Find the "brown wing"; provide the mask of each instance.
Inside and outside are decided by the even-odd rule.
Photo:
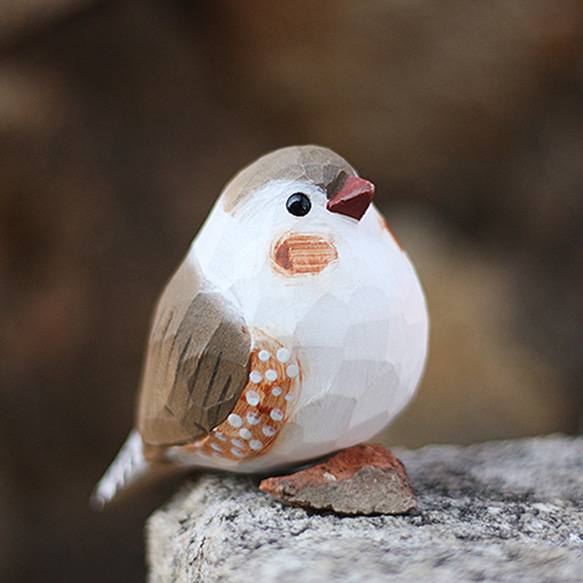
[[[251,352],[251,339],[246,329],[244,320],[233,305],[217,293],[206,291],[199,273],[185,261],[166,287],[157,307],[148,345],[137,410],[137,426],[145,445],[164,446],[184,444],[208,433],[225,420],[236,404],[248,379],[248,370]]]

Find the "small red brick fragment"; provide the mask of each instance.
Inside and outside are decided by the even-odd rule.
[[[342,451],[322,463],[290,475],[265,479],[260,484],[260,489],[288,503],[314,509],[329,509],[338,513],[357,515],[384,514],[401,514],[418,506],[403,464],[387,449],[379,445],[365,444],[352,447]]]

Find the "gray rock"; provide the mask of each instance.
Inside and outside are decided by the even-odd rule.
[[[208,474],[185,486],[166,506],[153,514],[147,525],[150,583],[215,581],[267,583],[414,581],[570,582],[583,581],[583,438],[553,436],[468,446],[428,446],[417,451],[393,450],[405,465],[419,500],[419,509],[402,516],[347,517],[328,513],[315,513],[288,506],[257,490],[257,481],[251,478]]]

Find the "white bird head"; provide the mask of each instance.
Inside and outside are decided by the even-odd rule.
[[[369,237],[378,237],[386,225],[371,203],[375,185],[357,175],[356,171],[341,157],[327,148],[309,145],[283,148],[262,157],[241,171],[227,184],[193,246],[193,253],[203,269],[212,278],[215,273],[219,280],[232,281],[232,275],[244,273],[246,277],[259,275],[266,265],[280,276],[304,285],[308,282],[306,278],[330,269],[346,255],[355,255],[355,246]],[[343,254],[343,247],[350,250]]]

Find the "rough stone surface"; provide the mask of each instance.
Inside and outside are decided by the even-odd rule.
[[[157,511],[147,524],[150,583],[215,581],[277,583],[295,582],[420,581],[575,582],[583,579],[583,438],[551,437],[495,442],[469,446],[429,446],[416,451],[394,450],[407,469],[420,503],[418,509],[402,516],[343,517],[329,513],[316,513],[286,505],[258,490],[254,479],[210,474],[184,487],[167,506]]]
[[[388,449],[376,444],[364,444],[349,448],[340,452],[323,462],[290,475],[273,477],[262,480],[259,486],[260,490],[291,504],[313,509],[328,509],[339,513],[360,515],[381,514],[400,514],[414,509],[417,505],[410,482],[403,465]]]

